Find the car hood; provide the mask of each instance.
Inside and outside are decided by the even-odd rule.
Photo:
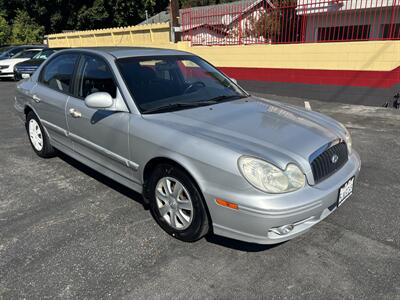
[[[256,156],[270,161],[284,169],[289,162],[295,162],[309,169],[309,158],[312,154],[323,146],[339,138],[344,139],[345,135],[344,129],[339,123],[328,117],[292,106],[256,97],[250,97],[241,100],[226,102],[215,105],[160,114],[145,115],[145,119],[150,117],[153,121],[157,121],[193,136],[200,137],[233,148],[241,154]]]
[[[11,65],[15,64],[14,65],[21,62],[29,60],[30,59],[24,58],[12,58],[14,59],[10,59],[0,60],[0,65]]]
[[[31,59],[29,60],[28,60],[18,63],[18,66],[30,66],[34,67],[38,66],[37,67],[41,65],[44,61],[43,59]]]

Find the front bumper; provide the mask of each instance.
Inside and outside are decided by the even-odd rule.
[[[206,199],[213,222],[213,229],[215,234],[248,242],[263,244],[273,244],[283,242],[291,239],[304,233],[314,225],[320,222],[337,209],[336,204],[340,187],[349,179],[354,176],[357,178],[361,167],[359,155],[353,151],[348,161],[342,168],[325,180],[314,186],[307,186],[300,190],[292,193],[276,195],[266,195],[262,193],[239,194],[227,193],[225,195],[220,191],[210,194],[205,194]],[[222,198],[235,203],[241,203],[237,210],[227,208],[216,204],[215,198]],[[280,235],[275,232],[271,231],[271,229],[289,224],[294,225],[292,230],[288,233],[284,235]]]
[[[0,72],[0,78],[1,78],[8,77],[6,78],[10,77],[13,77],[14,75],[14,73],[12,72]]]

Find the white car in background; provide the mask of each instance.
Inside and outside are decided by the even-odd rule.
[[[10,58],[11,59],[0,60],[0,79],[3,78],[14,78],[14,68],[16,64],[24,61],[32,59],[34,56],[43,50],[44,49],[31,49],[23,51]]]

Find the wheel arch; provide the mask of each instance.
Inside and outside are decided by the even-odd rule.
[[[41,119],[35,108],[31,105],[29,104],[25,104],[24,111],[25,116],[27,116],[29,112],[33,112],[39,119],[40,122],[41,120]]]
[[[185,167],[181,162],[179,162],[175,159],[165,156],[158,156],[149,160],[144,167],[142,172],[143,176],[143,197],[145,202],[148,203],[149,201],[149,192],[147,184],[148,180],[151,175],[152,171],[156,169],[159,166],[163,164],[169,164],[176,167],[181,169],[183,171],[190,177],[197,188],[200,194],[207,213],[207,216],[212,224],[212,220],[211,215],[201,187],[198,180],[196,180],[196,176],[191,171],[190,173],[189,168]]]
[[[31,112],[32,112],[36,115],[40,122],[45,132],[45,133],[50,140],[51,140],[51,137],[46,127],[42,122],[42,120],[37,112],[31,105],[27,104],[26,104],[23,111],[25,116],[25,120],[26,122],[27,115]]]
[[[142,178],[144,186],[144,193],[146,193],[146,183],[151,175],[152,172],[160,165],[165,164],[169,164],[173,166],[177,167],[183,170],[193,181],[196,185],[199,190],[201,191],[200,184],[199,186],[198,182],[195,177],[183,164],[179,162],[175,159],[165,156],[158,156],[149,160],[145,165],[143,169],[142,176]]]
[[[25,105],[24,109],[24,113],[26,117],[30,111],[31,112],[32,112],[36,114],[37,116],[37,114],[31,106],[27,105]]]

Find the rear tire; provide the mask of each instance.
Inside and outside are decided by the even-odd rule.
[[[162,164],[156,168],[150,176],[148,184],[150,210],[155,220],[167,233],[180,240],[187,242],[193,242],[200,239],[208,233],[210,228],[208,214],[203,199],[202,195],[194,181],[185,171],[178,167],[167,164]]]
[[[51,145],[49,141],[49,137],[47,136],[46,132],[41,124],[39,119],[34,112],[30,111],[27,115],[26,120],[26,128],[29,140],[33,149],[37,155],[43,158],[49,158],[55,156],[56,151]]]

